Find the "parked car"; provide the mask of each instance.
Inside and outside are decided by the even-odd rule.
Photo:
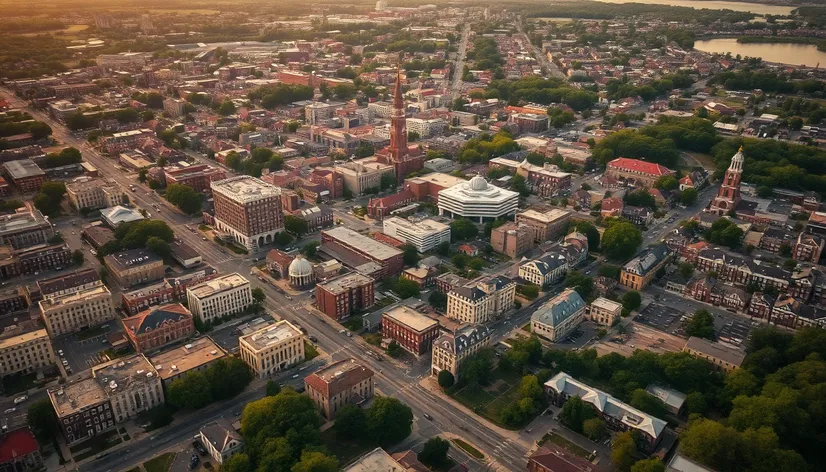
[[[189,464],[189,469],[193,469],[197,466],[200,461],[200,460],[197,454],[192,454]]]
[[[192,443],[193,448],[201,455],[203,456],[207,455],[207,451],[203,445],[199,440],[196,440],[192,442]]]
[[[27,395],[23,395],[14,399],[14,404],[17,405],[24,402],[28,399],[28,396]]]

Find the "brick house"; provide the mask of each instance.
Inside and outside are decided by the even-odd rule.
[[[195,332],[193,317],[189,310],[179,303],[171,304],[152,307],[134,316],[123,319],[124,331],[131,343],[139,353],[156,349],[181,339],[192,336]]]
[[[406,306],[402,305],[382,314],[381,325],[382,337],[394,340],[403,348],[417,357],[430,351],[432,344],[439,335],[439,323],[435,320],[416,311]]]

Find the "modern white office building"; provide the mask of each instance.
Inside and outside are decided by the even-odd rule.
[[[419,253],[423,253],[434,249],[443,242],[450,242],[451,238],[450,226],[432,219],[405,219],[397,217],[392,217],[383,220],[383,232],[387,235],[398,240],[415,246]]]
[[[519,193],[512,191],[492,186],[482,176],[477,176],[469,181],[460,183],[449,188],[439,191],[438,202],[439,214],[454,217],[464,217],[480,223],[498,218],[507,215],[515,214],[519,200]]]
[[[238,273],[233,273],[216,278],[188,288],[187,292],[188,308],[194,316],[200,318],[203,323],[219,317],[240,312],[246,309],[252,302],[250,282]]]

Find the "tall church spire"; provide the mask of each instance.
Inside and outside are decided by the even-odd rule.
[[[404,160],[408,153],[407,144],[407,138],[406,117],[404,107],[404,99],[402,94],[401,73],[401,65],[398,66],[396,81],[394,86],[393,109],[391,116],[391,120],[390,153],[391,161],[396,167],[396,175],[399,182],[403,180],[404,168],[400,165]]]
[[[732,157],[730,165],[725,174],[720,188],[717,195],[712,202],[709,211],[722,215],[732,210],[735,210],[741,199],[740,190],[740,186],[742,178],[744,157],[742,145],[737,153]]]

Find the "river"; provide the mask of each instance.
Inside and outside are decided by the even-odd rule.
[[[763,15],[789,15],[796,7],[743,2],[723,1],[711,0],[707,1],[693,0],[597,0],[606,3],[630,3],[653,4],[695,8],[698,9],[711,9],[740,11]]]
[[[799,65],[814,66],[819,63],[826,65],[826,52],[819,51],[815,45],[805,44],[775,43],[738,43],[736,38],[719,38],[721,39],[701,40],[695,41],[695,49],[709,53],[720,53],[724,54],[730,52],[733,57],[739,54],[743,57],[759,57],[768,62],[773,62],[801,66]]]

